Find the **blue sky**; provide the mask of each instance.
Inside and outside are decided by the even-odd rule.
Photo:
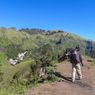
[[[86,38],[89,39],[95,40],[95,5],[95,1],[93,0],[0,0],[0,27],[4,26],[5,27],[11,27],[24,28],[28,27],[29,28],[40,28],[48,30],[53,30],[60,29],[65,30],[65,31],[74,33]]]

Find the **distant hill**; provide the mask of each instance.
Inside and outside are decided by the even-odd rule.
[[[21,48],[25,50],[32,49],[36,47],[38,47],[43,44],[45,43],[49,43],[55,45],[56,47],[60,47],[58,46],[65,48],[63,49],[74,47],[78,45],[80,46],[83,53],[84,54],[88,55],[92,57],[95,57],[95,42],[93,41],[88,40],[83,38],[79,36],[78,35],[63,31],[64,30],[52,30],[52,31],[50,30],[46,31],[42,29],[31,29],[25,28],[24,30],[24,28],[19,30],[15,30],[17,29],[13,27],[11,28],[0,28],[0,44],[1,48],[4,47],[5,47],[11,44],[16,44],[17,46],[17,44],[21,46]]]

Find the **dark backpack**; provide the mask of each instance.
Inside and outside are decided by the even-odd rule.
[[[71,63],[74,64],[80,63],[80,53],[78,51],[74,50],[73,49],[70,53],[69,58]]]

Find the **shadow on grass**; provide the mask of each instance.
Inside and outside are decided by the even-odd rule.
[[[60,79],[57,81],[61,82],[59,81],[65,81],[72,82],[72,78],[71,77],[67,77],[63,75],[59,72],[55,72],[54,75]],[[43,83],[44,81],[49,80],[48,77],[46,78],[42,78],[39,82],[39,83]]]

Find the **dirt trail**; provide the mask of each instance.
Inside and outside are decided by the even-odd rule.
[[[71,73],[72,71],[71,64],[69,64],[66,62],[67,63],[62,63],[57,65],[57,71],[60,72],[59,76],[61,77],[62,81],[57,82],[53,83],[49,84],[51,83],[45,83],[40,85],[39,87],[33,88],[31,90],[30,89],[26,95],[95,95],[95,65],[93,65],[93,63],[89,61],[86,60],[90,60],[89,59],[85,59],[84,61],[85,65],[83,68],[82,66],[83,78],[82,80],[77,80],[75,81],[77,82],[73,83],[69,80],[71,80]]]

